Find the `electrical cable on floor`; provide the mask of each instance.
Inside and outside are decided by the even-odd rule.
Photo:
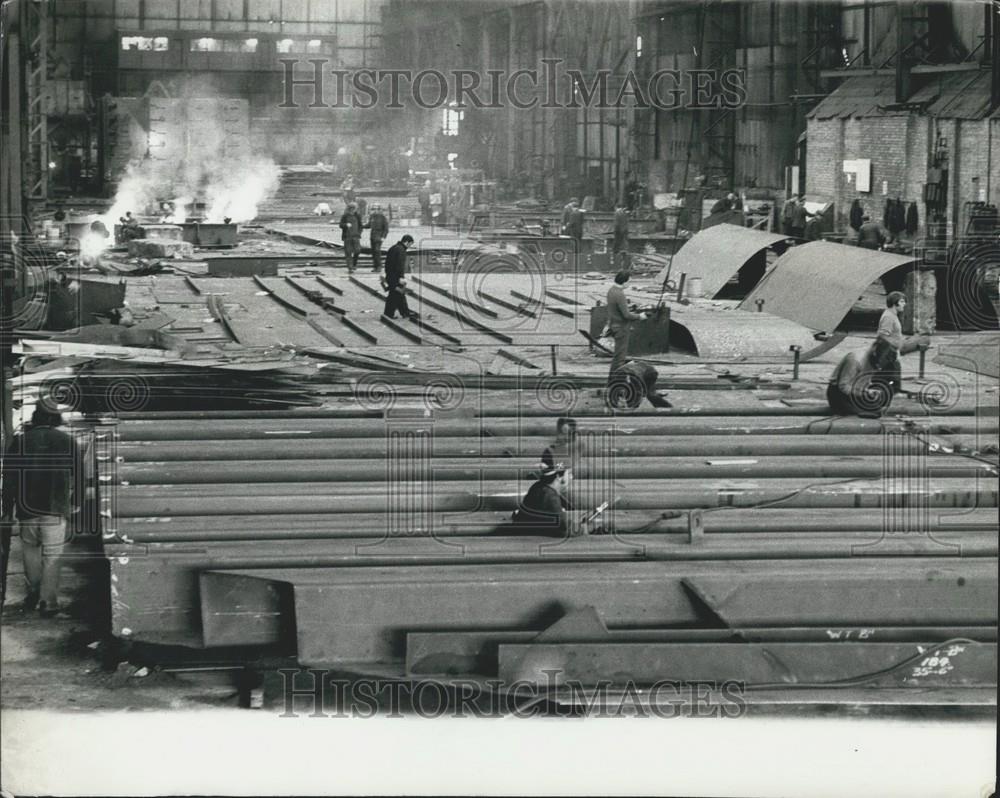
[[[783,682],[745,685],[745,689],[756,689],[787,688],[791,686],[802,688],[847,687],[860,686],[906,668],[917,661],[934,655],[938,651],[953,645],[967,644],[974,645],[987,645],[985,643],[967,638],[950,638],[924,652],[920,652],[911,656],[892,666],[860,676],[826,682],[797,682],[793,683]]]

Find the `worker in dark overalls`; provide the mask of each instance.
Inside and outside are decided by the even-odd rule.
[[[572,509],[568,499],[568,491],[572,478],[572,472],[563,462],[557,462],[546,466],[537,480],[529,489],[512,518],[512,526],[503,530],[505,534],[556,537],[572,536],[575,532],[574,525],[567,511]]]

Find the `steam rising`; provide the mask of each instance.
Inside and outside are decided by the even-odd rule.
[[[148,133],[148,149],[130,162],[120,180],[113,204],[102,219],[110,229],[128,210],[138,215],[148,212],[159,214],[160,201],[171,201],[174,208],[167,221],[182,222],[189,216],[199,215],[192,206],[194,202],[203,202],[205,222],[222,223],[226,218],[235,223],[249,222],[257,216],[259,205],[275,193],[280,181],[280,169],[269,155],[250,153],[248,121],[245,104],[242,115],[233,111],[238,101],[201,95],[182,98],[155,98],[150,100],[151,127]],[[161,123],[164,116],[170,117],[171,125]]]

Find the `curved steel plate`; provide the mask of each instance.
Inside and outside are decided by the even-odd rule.
[[[713,298],[739,270],[745,264],[757,254],[779,242],[786,240],[787,236],[750,229],[727,223],[722,223],[700,231],[681,247],[674,257],[670,272],[676,277],[683,273],[687,273],[687,280],[697,276],[702,279],[702,296]],[[667,273],[667,266],[657,276],[657,280],[662,283]]]
[[[671,305],[671,346],[678,344],[679,349],[689,348],[691,343],[700,357],[712,359],[727,359],[772,357],[792,359],[789,347],[795,345],[808,349],[816,344],[811,330],[797,323],[765,313],[750,313],[736,308],[725,310]],[[690,335],[691,342],[679,341],[676,325],[682,326]]]
[[[893,269],[913,263],[916,258],[823,241],[817,241],[791,248],[778,259],[771,270],[741,303],[740,308],[750,311],[755,310],[757,301],[762,299],[765,312],[796,322],[815,330],[833,332],[868,286]]]

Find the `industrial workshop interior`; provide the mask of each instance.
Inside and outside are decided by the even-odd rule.
[[[964,0],[2,0],[0,23],[2,314],[2,795],[571,795],[993,796],[996,770],[1000,324],[1000,1]]]

